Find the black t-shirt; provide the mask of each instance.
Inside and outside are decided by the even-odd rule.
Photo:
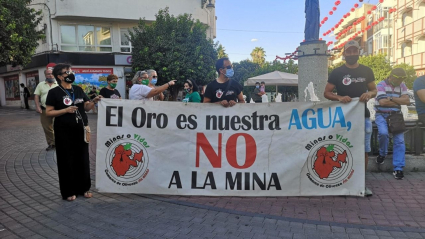
[[[215,80],[214,81],[209,83],[206,88],[204,95],[204,97],[206,97],[210,99],[212,103],[218,102],[224,100],[231,101],[229,100],[237,101],[238,95],[242,92],[243,88],[239,83],[233,80],[228,80],[228,81],[224,83],[220,83]]]
[[[111,90],[105,87],[101,89],[99,95],[102,95],[104,98],[119,99],[121,96],[118,90],[115,89]]]
[[[85,102],[89,101],[89,99],[82,89],[77,86],[72,86],[72,89],[66,90],[62,86],[58,86],[48,91],[46,102],[46,106],[53,106],[55,110],[60,110],[66,108],[70,106],[78,106],[78,111],[83,119],[84,125],[88,125],[88,121],[87,116],[85,112],[84,105]],[[54,124],[62,126],[76,126],[77,122],[76,118],[78,115],[78,113],[66,113],[62,115],[55,118]],[[79,119],[77,124],[81,124],[82,121]]]
[[[375,78],[372,69],[366,66],[360,64],[357,68],[353,69],[349,68],[345,65],[343,65],[333,70],[328,79],[328,83],[330,83],[336,86],[337,94],[341,96],[348,96],[352,98],[359,97],[364,93],[368,92],[368,84],[375,81]],[[370,117],[370,113],[366,106],[365,113],[365,117]]]
[[[32,96],[31,95],[27,87],[24,87],[24,98],[28,98]]]

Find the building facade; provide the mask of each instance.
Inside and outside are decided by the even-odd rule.
[[[425,75],[425,0],[397,0],[396,6],[397,10],[395,17],[394,28],[394,44],[393,49],[394,61],[396,64],[405,63],[411,65],[415,68],[417,76]]]
[[[127,35],[132,28],[137,26],[140,18],[153,22],[159,10],[168,7],[170,14],[177,16],[186,13],[191,14],[193,18],[209,26],[206,37],[215,38],[216,32],[215,0],[181,0],[177,1],[161,0],[152,1],[146,0],[128,0],[124,3],[119,1],[92,0],[88,1],[82,0],[65,1],[57,0],[33,0],[29,7],[43,11],[43,20],[38,28],[45,32],[46,38],[40,41],[35,54],[32,58],[32,62],[25,67],[9,65],[5,67],[0,67],[0,105],[6,105],[23,106],[22,90],[18,84],[23,83],[33,92],[37,83],[45,79],[44,72],[48,63],[70,62],[73,66],[73,70],[77,73],[76,81],[84,90],[86,86],[105,86],[106,76],[113,73],[119,77],[117,88],[123,95],[126,91],[126,79],[132,71],[131,66],[131,59],[132,47]],[[34,101],[30,99],[30,107],[35,108]]]
[[[359,31],[367,27],[368,21],[367,17],[358,24],[354,26],[353,23],[363,16],[367,16],[367,12],[371,10],[373,6],[372,4],[366,4],[366,3],[357,9],[349,14],[351,15],[346,18],[344,18],[344,22],[334,31],[335,36],[336,36],[345,29],[351,26],[353,26],[347,33],[343,34],[333,45],[338,45],[342,43],[347,41],[352,37]],[[362,32],[356,36],[354,40],[358,41],[361,48],[361,53],[362,55],[366,54],[367,50],[367,46],[368,36],[367,32]],[[332,60],[332,64],[335,65],[343,61],[342,51],[334,53]]]

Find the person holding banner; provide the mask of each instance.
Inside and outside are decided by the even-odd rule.
[[[183,102],[201,103],[201,98],[198,92],[198,88],[195,82],[191,80],[188,79],[184,84],[184,89],[186,93],[186,95],[184,99],[183,98]]]
[[[74,201],[78,195],[82,195],[87,198],[91,198],[93,194],[89,191],[91,186],[88,145],[86,142],[85,132],[88,125],[88,119],[85,112],[90,111],[102,96],[97,96],[91,102],[80,87],[71,85],[75,80],[75,76],[69,64],[57,64],[53,70],[53,74],[57,81],[60,82],[59,86],[52,89],[48,92],[46,103],[46,115],[50,117],[55,117],[54,124],[55,140],[60,190],[63,200]]]
[[[173,85],[174,85],[176,80],[172,80],[162,86],[155,88],[148,87],[149,81],[148,75],[146,71],[140,71],[136,73],[134,79],[133,77],[133,82],[141,82],[138,84],[134,84],[131,88],[129,92],[129,99],[132,100],[153,100],[153,97],[161,93],[166,90]]]
[[[256,103],[262,103],[262,95],[266,94],[260,90],[260,83],[258,82],[255,83],[255,88],[252,95],[252,100]]]
[[[118,80],[118,76],[113,74],[109,75],[108,74],[107,81],[108,85],[100,90],[99,94],[103,96],[103,98],[119,99],[123,99],[122,98],[118,90],[115,89],[117,85]]]
[[[333,70],[328,79],[328,82],[325,88],[324,97],[330,100],[337,101],[344,103],[348,103],[352,101],[352,98],[358,97],[361,102],[367,103],[369,99],[374,98],[377,93],[374,74],[371,68],[358,63],[360,52],[360,47],[357,41],[352,40],[345,44],[343,55],[345,58],[346,63],[343,65]],[[372,131],[372,123],[370,119],[370,113],[365,104],[365,171],[368,163],[368,154],[371,150],[370,142]],[[366,187],[365,192],[365,196],[372,196],[372,191]],[[332,93],[336,88],[337,94]]]
[[[216,65],[216,70],[220,76],[215,80],[208,84],[205,90],[203,103],[214,103],[222,105],[224,107],[231,107],[236,105],[237,101],[240,103],[245,103],[242,92],[243,88],[239,83],[230,79],[234,75],[234,71],[231,63],[229,58],[222,58],[217,60]]]

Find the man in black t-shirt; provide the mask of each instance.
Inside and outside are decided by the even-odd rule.
[[[121,96],[118,90],[115,89],[117,85],[118,80],[118,76],[111,74],[112,75],[108,75],[107,80],[108,85],[100,90],[99,96],[100,95],[101,95],[105,98],[117,99],[121,99]]]
[[[372,124],[370,120],[370,113],[366,106],[367,101],[376,96],[377,92],[373,71],[368,67],[358,63],[360,47],[357,41],[352,40],[345,44],[343,55],[345,58],[346,63],[343,65],[333,70],[329,77],[328,82],[325,88],[324,97],[330,100],[338,101],[342,103],[348,103],[352,101],[352,98],[359,97],[360,101],[365,103],[365,168],[367,167],[368,161],[368,154],[371,150],[370,146],[370,142],[372,131]],[[365,196],[371,196],[372,192],[366,187],[365,192]],[[332,93],[335,88],[338,94]]]
[[[239,83],[230,79],[234,75],[234,71],[231,63],[228,58],[222,58],[216,61],[216,69],[219,75],[217,79],[207,85],[205,90],[203,103],[215,103],[220,104],[225,107],[230,107],[234,106],[237,102],[241,103],[245,103],[242,92],[243,88]]]

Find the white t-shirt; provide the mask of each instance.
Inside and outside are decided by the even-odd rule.
[[[129,93],[129,99],[132,100],[153,100],[153,97],[149,98],[147,98],[147,96],[150,92],[153,89],[145,85],[141,85],[135,84],[130,88]]]

